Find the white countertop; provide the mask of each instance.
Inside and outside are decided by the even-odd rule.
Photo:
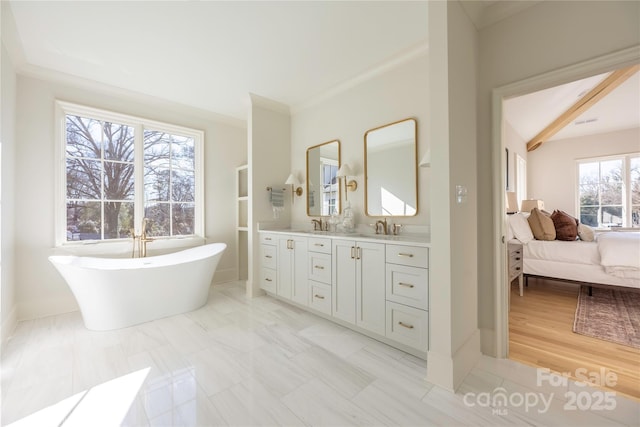
[[[318,231],[304,230],[292,228],[274,228],[268,227],[257,231],[260,233],[282,234],[293,235],[298,235],[308,237],[322,237],[335,239],[348,240],[366,241],[404,245],[408,245],[424,247],[431,247],[429,234],[421,234],[407,233],[396,235],[389,235],[370,233],[354,232],[350,233],[340,232]]]

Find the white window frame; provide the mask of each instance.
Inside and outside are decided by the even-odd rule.
[[[135,174],[134,207],[136,232],[141,229],[144,215],[144,169],[143,165],[144,133],[145,128],[162,131],[172,134],[194,138],[195,191],[194,226],[194,234],[186,236],[170,236],[154,237],[154,247],[161,249],[183,245],[171,244],[172,240],[190,244],[184,241],[196,239],[200,242],[205,239],[204,208],[205,204],[204,195],[204,170],[203,166],[204,156],[204,135],[203,131],[143,118],[80,105],[58,100],[55,104],[55,127],[57,147],[55,157],[56,186],[55,197],[55,221],[56,225],[55,240],[56,247],[69,247],[89,245],[96,245],[103,247],[120,245],[124,242],[130,243],[132,238],[118,239],[74,241],[67,241],[66,226],[66,115],[74,115],[127,125],[134,128],[135,136],[135,156],[134,160]]]
[[[621,228],[631,228],[632,222],[631,213],[632,215],[632,203],[631,188],[630,184],[631,180],[631,170],[630,166],[631,158],[640,157],[640,152],[595,157],[578,159],[577,158],[575,170],[576,181],[575,186],[575,202],[577,217],[580,218],[580,173],[579,168],[581,163],[590,163],[614,160],[622,160],[622,184],[623,188],[622,207],[623,224]],[[639,229],[636,226],[634,230]],[[602,229],[610,229],[607,227]],[[617,226],[615,229],[619,229]]]

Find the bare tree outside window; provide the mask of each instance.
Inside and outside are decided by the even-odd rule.
[[[66,213],[67,241],[78,240],[105,240],[131,237],[131,230],[135,224],[135,183],[136,165],[135,152],[136,130],[133,126],[74,115],[66,115]],[[142,137],[144,155],[139,167],[143,167],[144,209],[144,215],[150,220],[148,233],[153,236],[195,235],[195,141],[193,137],[180,136],[157,130],[144,129]]]
[[[130,230],[133,226],[134,198],[134,130],[130,126],[91,119],[78,116],[66,115],[67,195],[67,240],[97,240],[130,237]]]
[[[578,185],[580,217],[581,223],[595,227],[640,227],[640,157],[630,158],[628,172],[625,164],[627,157],[589,161],[578,163],[578,171],[579,181]]]

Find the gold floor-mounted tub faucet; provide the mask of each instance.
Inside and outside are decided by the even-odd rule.
[[[153,241],[155,239],[147,237],[147,224],[149,219],[145,217],[142,222],[142,231],[140,235],[135,235],[135,229],[131,228],[131,233],[133,237],[133,241],[132,258],[136,258],[136,249],[137,251],[138,257],[147,257],[147,243]]]

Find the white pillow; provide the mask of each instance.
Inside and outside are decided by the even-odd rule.
[[[578,225],[578,235],[580,239],[581,240],[587,242],[593,242],[595,239],[595,233],[593,228],[587,225],[581,223],[579,224]]]
[[[514,235],[514,237],[524,244],[526,244],[532,240],[534,240],[534,236],[531,229],[526,217],[519,213],[515,213],[517,214],[509,215],[509,223]]]

